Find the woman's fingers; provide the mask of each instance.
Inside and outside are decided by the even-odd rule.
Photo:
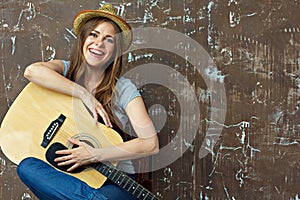
[[[98,114],[103,119],[104,123],[107,127],[112,127],[112,124],[109,118],[109,116],[103,106],[95,97],[90,94],[84,97],[86,98],[82,99],[83,103],[87,106],[92,113],[95,123],[96,125],[98,121]]]
[[[99,107],[96,109],[98,114],[100,115],[103,120],[105,125],[108,127],[112,127],[112,126],[111,122],[107,113],[102,106],[100,107]]]
[[[78,167],[80,167],[80,165],[76,163],[71,167],[66,170],[69,172],[70,172],[74,170]]]
[[[98,121],[98,117],[97,112],[96,110],[93,110],[93,116],[95,125],[97,125]]]
[[[63,150],[59,150],[55,152],[57,154],[62,156],[60,156],[54,159],[55,162],[57,162],[58,166],[70,166],[67,170],[68,172],[72,171],[81,166],[88,164],[92,162],[93,156],[91,152],[92,147],[85,143],[79,140],[75,139],[71,137],[71,138],[68,139],[68,141],[77,147],[69,149]]]

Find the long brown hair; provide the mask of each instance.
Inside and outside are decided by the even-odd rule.
[[[113,93],[115,92],[116,83],[121,73],[122,58],[121,53],[121,47],[120,34],[120,30],[118,26],[113,22],[108,19],[99,17],[97,18],[93,18],[85,23],[80,30],[74,45],[73,48],[70,59],[70,67],[66,76],[69,79],[75,82],[79,81],[82,77],[85,65],[83,64],[85,61],[83,54],[83,46],[86,39],[89,35],[99,23],[106,22],[111,23],[114,27],[116,33],[115,36],[115,56],[113,62],[109,63],[109,66],[106,68],[103,80],[101,82],[97,87],[95,93],[95,97],[104,107],[109,116],[109,117],[113,124],[116,124],[112,111],[112,104],[111,102]]]

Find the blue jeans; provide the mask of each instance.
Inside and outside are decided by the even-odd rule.
[[[44,200],[108,200],[135,200],[137,199],[123,189],[113,183],[109,181],[105,182],[100,188],[96,189],[92,188],[82,181],[76,178],[65,173],[61,172],[57,170],[47,163],[41,160],[34,158],[29,158],[23,159],[18,166],[17,171],[18,175],[23,182],[39,199]]]

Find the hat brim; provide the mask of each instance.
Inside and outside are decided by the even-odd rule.
[[[86,10],[79,12],[75,17],[73,22],[73,26],[75,35],[78,35],[81,28],[87,21],[93,18],[101,17],[109,19],[115,23],[120,29],[122,34],[123,40],[123,49],[124,51],[128,49],[131,44],[132,40],[132,33],[130,25],[127,22],[121,18],[117,16],[107,12],[99,10]]]

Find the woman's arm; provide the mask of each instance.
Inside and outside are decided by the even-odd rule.
[[[143,101],[141,97],[137,97],[128,103],[126,107],[126,112],[138,136],[138,138],[125,142],[115,146],[104,148],[97,149],[77,140],[69,139],[70,142],[78,146],[78,148],[71,149],[67,150],[57,151],[56,154],[63,154],[67,156],[57,158],[55,161],[59,163],[59,165],[66,165],[73,164],[73,166],[67,170],[71,171],[80,166],[96,162],[103,161],[112,161],[134,159],[144,157],[148,155],[154,154],[158,153],[159,149],[159,144],[156,132],[153,124],[147,112]]]
[[[40,62],[34,63],[30,65],[25,69],[24,76],[26,78],[30,81],[36,84],[49,89],[71,96],[81,99],[86,106],[90,109],[93,114],[94,119],[97,124],[98,118],[97,112],[101,116],[106,126],[112,126],[110,121],[108,115],[101,104],[96,99],[87,89],[80,85],[70,80],[63,76],[64,68],[64,63],[60,60],[54,60],[47,62]]]
[[[34,63],[30,65],[25,69],[24,76],[26,78],[30,81],[36,84],[55,91],[71,96],[78,97],[76,98],[81,98],[86,95],[86,90],[81,86],[71,81],[63,76],[64,66],[63,62],[59,60],[51,60],[53,61],[45,62],[40,62]]]
[[[126,112],[134,129],[137,134],[138,138],[123,143],[114,147],[112,147],[96,150],[96,158],[98,161],[115,160],[125,160],[138,158],[143,157],[149,155],[158,153],[159,149],[159,144],[156,131],[154,126],[148,114],[143,101],[141,97],[137,97],[130,101],[126,107]]]

